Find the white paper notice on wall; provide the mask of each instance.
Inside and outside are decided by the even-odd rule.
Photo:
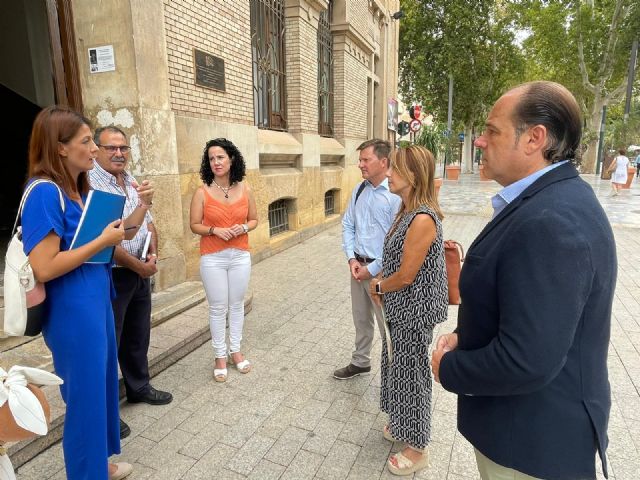
[[[115,71],[115,61],[113,45],[107,45],[105,46],[88,48],[90,72],[93,73],[99,73],[111,71]]]

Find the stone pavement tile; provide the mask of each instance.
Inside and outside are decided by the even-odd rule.
[[[285,471],[280,480],[298,480],[313,479],[317,471],[324,459],[324,457],[318,454],[303,450],[300,450]]]
[[[31,480],[48,479],[59,472],[64,472],[64,463],[61,443],[58,443],[40,454],[31,461],[19,468],[17,477],[21,480]]]
[[[237,452],[239,450],[224,444],[216,444],[199,460],[193,464],[191,468],[186,472],[183,478],[186,480],[208,480],[222,478],[219,473]],[[237,476],[244,478],[235,472],[231,472]]]
[[[640,397],[638,394],[634,395],[626,395],[615,393],[615,397],[624,418],[632,420],[640,420]]]
[[[377,416],[378,415],[360,411],[353,411],[339,435],[338,439],[342,441],[352,443],[361,446],[363,445],[374,422]]]
[[[170,410],[164,415],[150,425],[144,430],[142,431],[141,435],[146,438],[153,441],[158,442],[171,433],[176,427],[187,419],[191,415],[190,411],[182,409],[178,407]]]
[[[137,462],[162,472],[169,463],[176,461],[182,464],[194,464],[195,460],[178,453],[183,447],[194,436],[190,434],[177,429],[170,435],[165,437],[163,440],[156,444],[142,456],[138,458]],[[126,455],[128,451],[127,446],[123,450],[123,455]]]
[[[281,404],[274,411],[260,426],[257,431],[258,434],[277,439],[288,429],[294,420],[299,414],[299,410],[285,406]]]
[[[158,472],[154,469],[139,463],[132,464],[133,468],[133,472],[127,478],[127,480],[150,480],[159,478]]]
[[[369,480],[376,479],[380,478],[380,472],[376,470],[360,464],[355,464],[351,469],[348,476],[347,475],[347,480]],[[407,478],[412,478],[410,477],[404,477]]]
[[[611,442],[607,450],[607,454],[610,458],[614,458],[627,461],[640,460],[639,452],[627,427],[626,426],[622,428],[608,428],[608,435],[616,440],[615,442]]]
[[[460,434],[456,434],[451,453],[448,474],[452,473],[478,480],[480,479],[476,466],[475,456],[473,448]]]
[[[328,418],[339,420],[341,420],[349,417],[361,399],[361,396],[344,392],[339,392],[335,399],[331,403],[329,408],[324,415]]]
[[[435,409],[432,415],[432,431],[431,438],[433,442],[438,442],[444,444],[452,445],[456,434],[456,416],[457,415]]]
[[[360,451],[360,446],[337,440],[336,441],[326,456],[317,473],[317,478],[330,480],[346,479]]]
[[[151,478],[157,478],[157,476],[161,476],[162,480],[174,480],[181,479],[192,467],[195,462],[195,459],[174,452],[165,454],[165,457],[162,467],[155,468],[156,472],[156,477],[148,477]],[[149,464],[145,459],[141,458],[139,462],[148,467],[153,468],[155,467]]]
[[[225,436],[229,427],[227,425],[216,422],[206,422],[203,417],[201,421],[205,426],[196,434],[191,437],[178,451],[182,454],[198,460],[202,458],[205,454]]]
[[[383,437],[381,431],[370,430],[355,461],[355,464],[365,466],[369,469],[372,469],[380,473],[384,467],[389,455],[394,442],[390,442]]]
[[[442,443],[435,441],[433,441],[429,444],[428,449],[430,460],[430,466],[415,474],[414,478],[417,480],[439,480],[447,478],[452,450],[452,444]]]
[[[310,432],[305,430],[290,426],[280,437],[269,451],[264,458],[270,461],[287,467],[295,457],[298,452],[309,436]]]
[[[380,388],[375,386],[370,385],[366,392],[360,397],[358,402],[355,408],[357,410],[375,414],[379,413],[380,407]]]
[[[247,413],[238,419],[237,423],[230,425],[220,440],[223,443],[240,449],[245,443],[257,430],[264,421],[265,421],[266,417],[255,415],[251,413]]]
[[[330,403],[310,398],[301,410],[298,416],[293,421],[291,425],[295,427],[310,431],[314,430],[317,425],[332,404]]]
[[[139,435],[135,436],[132,434],[127,440],[132,439],[127,443],[122,445],[122,451],[120,455],[111,459],[112,462],[125,462],[133,464],[136,462],[142,457],[146,456],[148,452],[152,450],[156,447],[157,443]]]
[[[255,435],[250,438],[247,441],[232,459],[228,463],[225,467],[243,475],[249,475],[256,466],[273,445],[275,440],[266,436]]]
[[[313,432],[308,438],[302,447],[305,450],[322,455],[326,455],[330,450],[344,426],[344,423],[327,418],[322,418]]]
[[[247,478],[250,480],[277,480],[281,477],[285,470],[285,467],[262,459]]]
[[[638,458],[631,460],[608,456],[610,478],[611,480],[612,473],[615,480],[638,480],[638,472],[640,472],[640,461]]]

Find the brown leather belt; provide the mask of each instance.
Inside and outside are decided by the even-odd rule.
[[[370,258],[364,257],[354,252],[355,258],[358,262],[365,264],[368,264],[373,262],[376,260]]]

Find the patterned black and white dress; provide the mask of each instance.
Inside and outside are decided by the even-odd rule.
[[[414,211],[405,213],[385,239],[383,254],[383,278],[387,278],[399,270],[407,231],[416,214],[426,214],[432,217],[436,225],[436,236],[421,267],[412,284],[398,291],[384,294],[384,306],[390,333],[393,359],[389,364],[386,341],[383,337],[381,372],[381,409],[389,415],[390,432],[394,438],[420,449],[425,448],[430,441],[432,384],[428,349],[431,342],[435,325],[445,321],[447,317],[448,295],[441,221],[433,210],[426,206],[421,206]]]

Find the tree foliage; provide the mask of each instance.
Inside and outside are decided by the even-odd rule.
[[[461,127],[470,127],[482,120],[488,109],[505,89],[523,78],[524,63],[514,39],[514,32],[507,27],[509,19],[494,0],[450,0],[446,2],[431,0],[401,0],[401,7],[406,15],[400,23],[400,89],[406,101],[421,101],[427,110],[434,113],[440,122],[446,121],[448,98],[449,74],[454,78],[453,114],[455,123]]]
[[[543,79],[556,81],[568,87],[574,94],[581,105],[586,121],[585,144],[588,148],[582,169],[591,173],[594,169],[602,106],[616,104],[623,100],[626,87],[631,45],[640,32],[640,3],[636,0],[597,0],[585,1],[574,0],[569,2],[560,0],[513,0],[508,3],[508,9],[516,27],[527,31],[531,34],[522,43],[523,52],[528,60],[526,67],[527,80]],[[635,85],[637,90],[640,79],[636,79]]]

